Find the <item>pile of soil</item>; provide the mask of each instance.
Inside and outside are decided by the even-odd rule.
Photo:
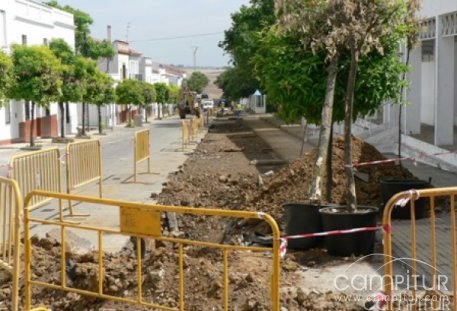
[[[278,220],[282,218],[283,212],[280,207],[287,202],[304,202],[308,200],[307,190],[312,178],[312,174],[316,156],[316,151],[314,150],[284,167],[266,181],[262,187],[247,194],[248,198],[246,204],[249,209],[270,213]],[[357,169],[360,173],[368,175],[368,181],[356,178],[356,192],[359,205],[372,206],[377,207],[381,205],[380,181],[388,178],[403,179],[416,179],[406,168],[393,162],[383,164],[364,166]],[[325,186],[323,190],[323,204],[345,204],[346,186],[344,159],[344,137],[338,136],[333,140],[332,175],[332,200],[327,203]],[[359,139],[353,137],[353,163],[360,163],[370,161],[384,160],[385,158],[375,147]],[[327,176],[322,177],[325,183]]]
[[[186,310],[223,311],[223,260],[221,252],[198,247],[186,247],[184,259],[185,301]],[[263,311],[272,310],[269,295],[269,288],[272,262],[270,257],[262,254],[231,252],[228,259],[230,264],[229,284],[230,300],[230,310],[253,311]],[[146,252],[142,261],[142,296],[144,301],[161,305],[170,308],[179,308],[179,281],[178,258],[176,247],[169,243],[160,242]],[[121,252],[104,254],[103,261],[104,268],[103,289],[104,294],[135,300],[137,298],[136,275],[138,261],[133,243],[129,243]],[[68,310],[75,311],[108,309],[129,311],[138,310],[151,310],[150,308],[102,300],[76,294],[33,286],[32,291],[32,306],[44,305],[55,310]],[[359,307],[341,301],[341,295],[314,292],[306,293],[299,288],[289,287],[281,288],[281,310],[295,311],[302,310],[361,310]],[[49,236],[43,239],[32,237],[33,251],[32,280],[58,285],[61,284],[60,242]],[[67,253],[66,270],[67,286],[83,290],[98,292],[98,253],[92,252],[82,255]],[[297,264],[289,259],[282,262],[281,278],[285,284],[297,284],[299,276],[295,272],[298,268]],[[2,307],[10,308],[11,281],[5,277],[0,284],[0,300]],[[23,298],[24,290],[23,285],[20,291]]]

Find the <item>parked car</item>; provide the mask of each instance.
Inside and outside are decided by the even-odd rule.
[[[203,110],[207,110],[215,108],[214,107],[214,101],[212,100],[203,100],[202,102],[202,106]]]

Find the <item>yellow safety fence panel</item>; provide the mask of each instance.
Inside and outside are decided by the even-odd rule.
[[[20,266],[20,229],[23,205],[19,189],[17,183],[13,180],[2,177],[0,177],[0,269],[4,269],[11,274],[12,278],[11,307],[12,311],[18,311],[18,297]]]
[[[103,197],[102,178],[102,170],[101,147],[100,140],[88,140],[68,144],[66,150],[66,167],[67,193],[69,194],[74,190],[90,183],[98,181],[99,185],[99,197]],[[69,200],[71,215],[73,215],[72,204]]]
[[[280,232],[277,224],[273,218],[267,214],[244,211],[235,211],[215,209],[166,206],[136,203],[114,200],[37,191],[27,195],[24,219],[25,249],[25,275],[26,311],[32,307],[32,286],[41,287],[119,302],[148,307],[158,310],[186,311],[185,298],[185,247],[190,245],[206,247],[221,250],[223,254],[221,262],[223,266],[223,301],[224,310],[230,310],[229,275],[228,259],[230,252],[237,251],[271,253],[273,263],[271,279],[271,296],[273,311],[280,311],[279,283],[280,279],[280,257],[279,253],[280,239]],[[58,256],[61,263],[61,267],[66,267],[66,247],[67,243],[66,234],[67,230],[75,229],[79,232],[85,231],[98,235],[98,288],[90,290],[75,288],[68,285],[65,268],[61,271],[61,280],[52,284],[40,281],[32,274],[32,257],[31,226],[48,225],[60,227],[61,237],[61,252]],[[199,216],[208,216],[229,217],[237,219],[261,219],[269,225],[272,231],[273,239],[273,247],[267,247],[221,244],[187,239],[161,235],[161,214],[168,212]],[[176,303],[179,307],[172,308],[143,300],[143,266],[141,252],[141,238],[149,238],[172,243],[176,245],[178,261],[178,278],[176,286],[179,290],[179,297]],[[130,236],[136,237],[137,262],[136,269],[137,283],[133,298],[113,296],[105,293],[103,282],[105,273],[103,246],[103,237],[110,234]],[[120,222],[118,229],[109,228],[43,219],[32,216],[28,206],[35,196],[44,196],[50,198],[75,201],[119,208]]]
[[[432,278],[432,282],[427,289],[428,293],[442,294],[439,276],[438,259],[443,264],[452,268],[452,274],[450,282],[447,286],[445,295],[451,295],[450,300],[454,300],[443,309],[437,308],[432,310],[450,310],[457,311],[457,304],[455,300],[457,293],[457,244],[455,195],[457,195],[457,187],[450,187],[446,188],[438,188],[406,191],[397,194],[391,198],[384,209],[383,220],[383,226],[385,230],[384,241],[384,290],[387,302],[386,310],[395,310],[394,300],[404,297],[404,291],[395,296],[396,286],[395,282],[397,279],[393,269],[396,259],[393,254],[392,237],[396,230],[396,223],[392,224],[391,213],[394,208],[409,208],[397,206],[400,202],[409,202],[410,214],[410,220],[406,220],[409,224],[409,241],[405,242],[409,245],[409,249],[401,249],[409,252],[409,258],[399,258],[403,260],[409,260],[407,267],[408,273],[411,278],[407,294],[412,296],[408,298],[412,303],[409,310],[422,310],[419,305],[425,302],[418,297],[420,286],[418,286],[419,279],[417,278],[418,264],[424,263],[424,258],[419,257],[418,250],[430,257],[431,261],[421,265],[421,269],[426,269]],[[441,204],[448,201],[450,210],[449,221],[450,228],[447,239],[437,240],[437,227],[445,224],[437,220],[437,213],[436,209],[437,199]],[[429,219],[420,220],[424,230],[423,224],[427,224],[426,229],[429,233],[425,242],[418,239],[418,220],[416,220],[416,205],[419,198],[429,203]],[[450,258],[444,257],[438,253],[437,245],[446,242],[450,245],[443,245],[450,248],[452,254]],[[433,305],[441,302],[436,298],[429,298],[434,300]]]
[[[185,149],[189,143],[190,139],[190,135],[189,131],[190,125],[190,120],[181,120],[182,138],[182,151],[185,151]]]
[[[148,169],[148,173],[151,173],[150,166],[150,131],[146,129],[147,130],[138,131],[135,133],[134,144],[134,183],[137,179],[137,166],[142,162],[147,161]]]
[[[56,192],[61,192],[61,163],[60,152],[58,148],[52,148],[44,150],[24,153],[12,156],[10,160],[10,177],[18,183],[23,199],[29,193],[35,190],[40,190]],[[51,199],[47,197],[40,197],[36,196],[31,203],[31,208],[34,209],[38,208],[50,201]],[[63,220],[63,211],[62,202],[59,200],[59,215],[61,220]]]

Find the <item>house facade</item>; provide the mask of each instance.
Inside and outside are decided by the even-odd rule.
[[[73,15],[63,11],[29,0],[0,0],[0,48],[7,53],[11,53],[12,44],[37,45],[47,45],[52,39],[57,38],[65,40],[74,49],[75,41]],[[11,101],[4,107],[0,108],[0,144],[26,140],[30,127],[30,105],[21,101]],[[67,104],[65,116],[60,115],[57,104],[54,103],[47,109],[37,107],[36,115],[37,125],[34,135],[44,137],[58,136],[58,122],[61,118],[65,118],[66,132],[76,132],[77,120],[77,109],[76,104]]]

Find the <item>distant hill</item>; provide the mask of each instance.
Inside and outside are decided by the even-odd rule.
[[[214,83],[217,78],[224,70],[223,68],[217,68],[205,67],[203,68],[196,68],[196,71],[199,71],[203,73],[207,76],[210,81],[209,85],[204,89],[204,92],[208,94],[210,99],[216,99],[221,98],[222,94],[223,96],[223,91],[217,87]],[[181,69],[187,72],[189,78],[194,71],[194,68],[189,68],[183,67],[179,69]]]

